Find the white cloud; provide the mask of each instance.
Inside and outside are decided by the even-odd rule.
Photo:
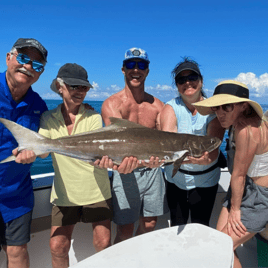
[[[251,72],[247,72],[249,73],[241,73],[234,79],[241,82],[247,85],[252,94],[254,94],[255,97],[259,97],[263,96],[268,95],[267,88],[268,90],[268,73],[265,73],[261,75],[258,77],[253,73]]]
[[[63,99],[60,97],[61,96],[55,93],[46,93],[44,94],[43,94],[40,96],[44,99]]]
[[[111,86],[106,88],[107,91],[111,91],[115,93],[120,91],[121,90],[123,89],[119,86],[117,85],[111,85]]]
[[[268,96],[268,73],[265,73],[259,76],[259,77],[255,74],[251,72],[246,72],[248,73],[240,73],[237,77],[233,78],[221,78],[214,81],[218,83],[222,81],[231,79],[234,80],[241,82],[247,85],[250,91],[250,96],[259,97],[261,97]],[[210,90],[207,91],[210,92]]]
[[[93,84],[92,82],[93,89],[91,89],[91,90],[95,89],[93,90],[99,90],[100,87],[99,87],[98,83],[97,83],[93,81]]]
[[[96,93],[97,92],[89,91],[87,94],[85,99],[91,99],[100,100],[104,100],[112,95],[113,94],[110,94],[106,92],[101,91]]]
[[[174,91],[174,88],[172,86],[166,85],[162,85],[158,84],[155,86],[146,86],[145,89],[147,91],[156,91],[154,90],[163,91]]]

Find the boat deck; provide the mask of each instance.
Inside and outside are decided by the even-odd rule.
[[[41,181],[53,181],[53,174],[47,174],[46,177],[42,176],[42,178],[34,178],[35,183],[39,185],[35,190],[35,206],[33,216],[31,240],[28,245],[28,251],[29,251],[31,267],[38,268],[46,268],[51,267],[51,259],[49,246],[50,228],[50,212],[51,206],[49,203],[50,187],[49,187]],[[91,224],[78,223],[74,230],[71,250],[70,251],[70,266],[96,253],[92,243],[92,229]],[[238,248],[237,252],[243,267],[258,267],[257,252],[257,240],[255,237],[246,243]],[[230,176],[227,170],[222,170],[220,184],[210,223],[211,228],[216,227],[218,217],[221,209],[221,205],[229,184]],[[169,214],[166,214],[158,218],[156,229],[169,228]],[[0,268],[5,268],[5,256],[3,252],[0,252]],[[112,224],[112,241],[114,240],[116,229],[115,224]]]

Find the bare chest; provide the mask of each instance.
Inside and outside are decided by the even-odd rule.
[[[151,128],[156,128],[157,118],[157,117],[159,113],[158,109],[151,104],[146,103],[138,104],[133,104],[129,103],[129,104],[122,105],[120,111],[123,119],[127,119],[128,120],[142,125]]]

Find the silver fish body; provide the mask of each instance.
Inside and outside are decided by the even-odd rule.
[[[27,149],[34,151],[36,155],[53,152],[90,162],[97,159],[101,159],[103,155],[108,155],[115,163],[120,164],[125,157],[130,156],[134,156],[141,160],[149,161],[151,156],[159,157],[159,159],[165,159],[165,164],[169,164],[174,163],[174,176],[183,160],[188,156],[200,157],[206,151],[211,152],[220,146],[221,140],[215,137],[203,136],[199,136],[188,134],[171,133],[148,128],[127,120],[110,117],[111,125],[97,130],[80,134],[74,135],[52,140],[44,137],[41,135],[6,119],[0,118],[0,120],[11,132],[19,144],[19,150]],[[16,159],[12,156],[0,162],[2,163]]]

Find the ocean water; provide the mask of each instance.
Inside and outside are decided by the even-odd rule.
[[[52,164],[52,160],[50,155],[49,157],[48,157],[44,159],[37,158],[37,159],[33,164],[31,170],[31,175],[36,175],[46,173],[54,172]],[[84,101],[87,103],[91,105],[96,111],[100,113],[101,111],[102,101]],[[62,101],[60,100],[45,100],[49,110],[56,108]],[[226,156],[226,152],[225,150],[226,144],[227,132],[226,130],[225,136],[223,142],[221,146],[221,149],[225,156]],[[268,105],[261,105],[263,109],[264,112],[268,109]]]

